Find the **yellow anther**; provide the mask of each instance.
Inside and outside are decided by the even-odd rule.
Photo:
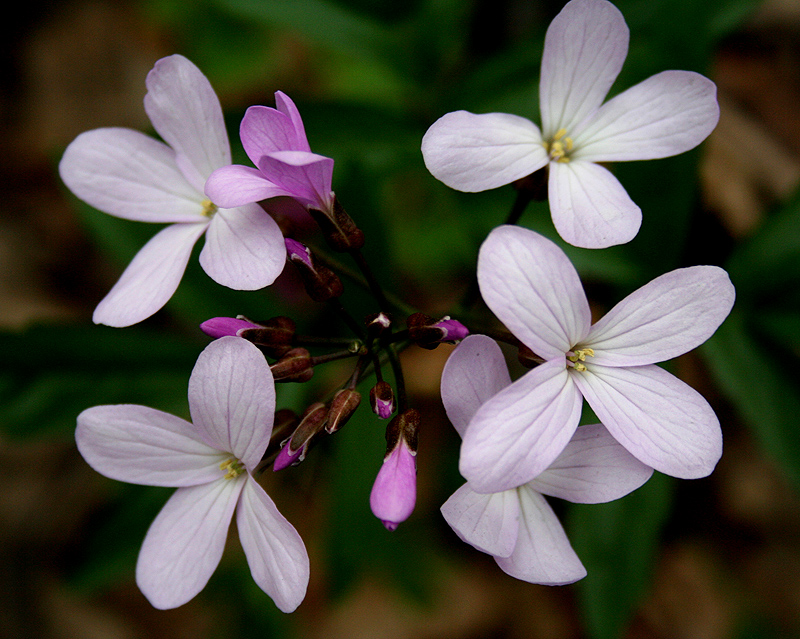
[[[232,479],[237,477],[244,472],[244,466],[241,461],[233,458],[230,458],[222,462],[219,465],[220,470],[227,471],[223,479]]]
[[[576,362],[573,367],[576,371],[581,372],[587,370],[586,366],[580,362]]]
[[[555,133],[549,142],[544,142],[543,145],[552,161],[566,163],[570,161],[568,155],[573,149],[573,140],[569,137],[565,137],[567,133],[566,129],[562,128]]]
[[[202,214],[207,217],[211,217],[217,212],[218,208],[210,199],[205,199],[201,204],[203,209]]]
[[[587,370],[585,365],[580,362],[586,361],[586,357],[594,357],[594,350],[590,348],[583,348],[581,349],[575,349],[565,357],[572,363],[572,367],[577,371],[581,372]]]
[[[565,128],[560,128],[553,136],[553,141],[557,141],[558,140],[566,135],[567,131]]]

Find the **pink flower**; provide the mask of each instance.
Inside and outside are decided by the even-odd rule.
[[[599,163],[663,158],[685,152],[701,143],[715,127],[719,116],[715,84],[699,74],[683,71],[665,71],[645,80],[603,104],[604,99],[622,67],[627,54],[629,33],[622,14],[607,0],[573,0],[565,5],[547,30],[541,68],[540,85],[541,130],[527,118],[501,113],[477,115],[462,110],[447,114],[432,125],[422,140],[422,151],[427,168],[438,180],[459,191],[478,192],[508,184],[547,166],[549,170],[549,199],[553,223],[562,238],[573,245],[589,248],[602,248],[631,241],[641,225],[641,211],[614,176]]]
[[[167,145],[135,130],[120,128],[97,129],[81,134],[67,147],[59,167],[62,179],[74,194],[92,206],[114,216],[137,221],[168,224],[141,249],[111,291],[98,305],[93,318],[95,322],[120,327],[138,323],[161,309],[177,289],[196,241],[205,233],[207,239],[199,257],[202,268],[218,283],[233,289],[256,290],[271,284],[281,272],[285,263],[284,239],[275,221],[259,206],[252,204],[222,209],[204,194],[205,181],[214,170],[231,162],[230,149],[219,101],[206,77],[187,58],[177,55],[160,59],[148,75],[145,109],[154,127]]]
[[[572,548],[560,523],[543,495],[553,496],[579,503],[600,503],[620,498],[644,484],[652,474],[652,469],[638,461],[616,442],[600,423],[580,427],[562,452],[549,467],[526,484],[496,493],[477,493],[468,482],[457,490],[440,509],[444,518],[463,541],[493,556],[500,567],[509,575],[533,583],[551,585],[571,583],[585,576],[586,571]],[[482,404],[511,383],[503,355],[496,343],[486,336],[474,335],[465,339],[453,352],[445,365],[441,382],[442,399],[449,418],[462,437],[468,431],[469,423]]]
[[[706,400],[686,384],[655,364],[688,352],[709,338],[729,313],[736,293],[725,271],[715,266],[696,266],[675,270],[659,277],[626,297],[594,325],[577,272],[561,249],[538,233],[514,226],[501,226],[492,231],[479,252],[478,277],[483,300],[508,329],[544,362],[484,403],[472,418],[461,448],[460,470],[476,491],[495,492],[524,484],[546,470],[575,434],[584,397],[605,427],[635,458],[663,473],[684,479],[709,475],[722,453],[720,424]]]
[[[304,599],[309,577],[309,560],[302,540],[252,475],[260,462],[270,440],[275,409],[275,391],[270,368],[256,346],[238,337],[221,337],[202,351],[190,378],[188,396],[193,423],[148,407],[133,405],[112,405],[89,408],[79,415],[76,439],[80,453],[95,470],[110,478],[135,484],[178,487],[149,528],[139,555],[136,572],[137,584],[151,603],[158,609],[174,608],[187,602],[203,589],[220,561],[234,510],[241,543],[255,581],[285,613],[293,611]]]
[[[301,117],[293,101],[279,90],[275,95],[277,109],[261,106],[252,106],[247,110],[240,127],[240,137],[247,155],[257,168],[235,165],[223,167],[214,172],[206,185],[206,194],[214,201],[224,206],[237,206],[279,196],[290,196],[308,208],[315,209],[329,215],[333,215],[334,195],[331,188],[334,160],[311,152]]]

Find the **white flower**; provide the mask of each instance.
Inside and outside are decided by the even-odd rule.
[[[426,167],[438,179],[458,191],[477,192],[505,185],[549,166],[548,190],[552,218],[559,235],[572,245],[588,248],[602,248],[631,241],[641,225],[641,211],[615,177],[599,163],[663,158],[685,152],[701,143],[715,127],[719,117],[715,83],[698,74],[685,71],[663,71],[602,104],[621,68],[627,52],[629,31],[619,10],[606,0],[571,0],[553,20],[546,35],[540,78],[540,103],[542,130],[525,118],[500,112],[478,115],[463,111],[446,114],[430,127],[421,144]]]
[[[270,368],[257,347],[238,337],[223,337],[211,343],[200,355],[189,382],[189,404],[193,423],[148,407],[133,405],[98,406],[85,410],[78,418],[76,442],[85,460],[97,471],[110,478],[135,484],[178,487],[149,528],[139,555],[136,573],[138,587],[156,608],[167,609],[185,604],[204,588],[221,559],[234,510],[240,539],[255,581],[285,613],[293,611],[304,599],[309,577],[309,560],[302,540],[252,475],[262,458],[270,439],[275,409],[275,390]]]

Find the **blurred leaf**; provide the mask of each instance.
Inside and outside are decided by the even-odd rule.
[[[624,498],[605,504],[590,505],[570,504],[568,515],[569,536],[575,550],[587,569],[588,576],[578,583],[578,591],[588,635],[593,639],[617,639],[629,622],[635,608],[646,593],[662,528],[670,513],[675,481],[656,472],[648,483]]]

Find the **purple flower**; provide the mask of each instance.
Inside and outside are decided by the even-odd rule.
[[[573,0],[565,5],[547,30],[541,68],[540,85],[541,130],[529,120],[518,116],[500,113],[477,115],[462,110],[447,114],[432,125],[422,140],[422,152],[428,170],[446,185],[462,191],[477,192],[502,186],[549,166],[549,199],[553,223],[562,238],[573,245],[589,248],[602,248],[631,241],[641,225],[641,211],[614,176],[599,163],[663,158],[684,152],[700,144],[716,126],[719,115],[715,84],[699,74],[683,71],[665,71],[645,80],[603,104],[603,100],[617,76],[627,55],[629,32],[621,12],[605,0]]]
[[[543,495],[553,496],[579,503],[600,503],[620,498],[644,484],[652,474],[652,469],[639,462],[618,443],[601,424],[580,426],[564,450],[546,470],[526,484],[496,493],[478,494],[468,482],[457,490],[441,508],[443,516],[459,537],[476,548],[493,556],[501,569],[511,576],[533,583],[552,585],[571,583],[585,576],[586,571],[572,548],[560,523]],[[493,339],[480,335],[473,335],[465,339],[453,352],[445,365],[441,382],[442,399],[449,418],[458,432],[464,437],[470,421],[481,405],[510,384],[510,378],[502,352]]]
[[[206,194],[214,201],[229,207],[237,206],[279,196],[290,196],[307,207],[333,215],[334,195],[331,188],[334,160],[312,153],[305,132],[303,122],[293,101],[279,90],[275,95],[277,109],[261,106],[252,106],[247,110],[240,127],[240,137],[247,155],[257,168],[235,165],[227,166],[216,170],[206,184]]]
[[[257,290],[274,282],[286,263],[283,237],[275,221],[256,204],[221,209],[203,193],[205,181],[213,170],[231,162],[230,150],[219,101],[206,77],[187,59],[177,54],[159,60],[148,75],[144,107],[154,127],[167,145],[135,130],[120,128],[97,129],[81,134],[67,147],[59,167],[62,179],[74,194],[99,210],[121,218],[139,221],[171,224],[154,236],[141,250],[94,312],[94,322],[120,327],[138,323],[161,309],[177,289],[196,241],[205,233],[207,238],[199,259],[202,267],[217,283],[238,290]]]
[[[388,530],[393,531],[410,516],[414,509],[416,500],[416,453],[410,449],[404,438],[400,437],[394,449],[386,455],[372,488],[370,496],[370,504],[372,512],[384,525]]]
[[[691,350],[709,338],[729,313],[736,293],[725,271],[715,266],[698,266],[673,270],[633,292],[592,326],[589,305],[574,267],[560,248],[537,233],[515,226],[501,226],[492,231],[479,252],[478,276],[481,292],[489,308],[523,344],[545,361],[483,404],[473,417],[462,444],[460,470],[476,491],[494,492],[525,484],[546,469],[568,444],[577,426],[584,397],[609,432],[641,462],[663,473],[684,479],[709,475],[721,455],[722,440],[718,419],[704,397],[656,364]]]
[[[178,487],[149,528],[139,555],[136,572],[137,584],[151,603],[158,609],[174,608],[187,602],[203,589],[220,560],[234,510],[241,543],[255,581],[285,613],[294,610],[304,598],[309,578],[309,560],[302,540],[252,475],[260,462],[270,440],[275,409],[275,391],[270,369],[257,347],[238,337],[223,337],[211,343],[200,355],[190,378],[188,396],[193,423],[148,407],[133,405],[94,406],[79,415],[76,439],[80,453],[95,470],[113,479],[137,484]]]

